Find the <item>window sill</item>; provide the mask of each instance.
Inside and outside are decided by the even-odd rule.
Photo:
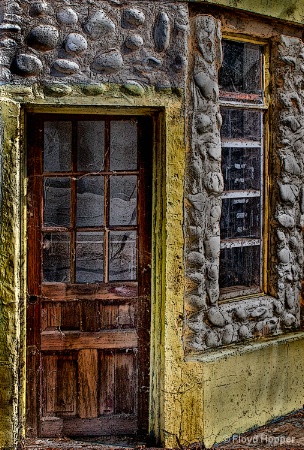
[[[185,358],[185,362],[214,362],[223,359],[227,359],[228,357],[237,356],[247,353],[251,353],[257,351],[263,350],[264,348],[277,346],[278,345],[286,345],[292,342],[298,341],[304,339],[304,331],[298,331],[285,334],[278,335],[268,338],[260,338],[254,341],[249,342],[245,342],[242,344],[233,344],[228,347],[223,347],[211,350],[207,350],[204,354],[200,353],[193,353]]]

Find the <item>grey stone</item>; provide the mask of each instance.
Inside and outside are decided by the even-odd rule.
[[[220,238],[219,236],[215,236],[208,239],[204,242],[206,256],[209,258],[215,259],[219,257],[220,251]]]
[[[60,84],[48,84],[44,86],[44,91],[47,96],[56,97],[63,97],[68,95],[72,92],[72,88],[68,85]]]
[[[283,184],[278,182],[280,195],[282,200],[282,201],[292,203],[290,204],[294,204],[297,198],[299,193],[299,189],[297,186],[289,184]]]
[[[78,73],[80,69],[78,64],[75,62],[70,60],[64,59],[58,59],[54,62],[53,66],[55,70],[64,74],[73,74]]]
[[[234,329],[232,325],[233,324],[228,324],[224,329],[223,335],[222,338],[222,342],[224,345],[228,345],[229,344],[233,341],[234,333]]]
[[[273,302],[274,312],[279,315],[281,315],[283,313],[284,309],[284,307],[280,301],[275,299],[274,301],[273,299]]]
[[[287,124],[291,129],[294,132],[298,130],[301,126],[301,125],[297,119],[293,116],[288,116],[290,117],[286,117],[284,121],[283,119],[283,123]]]
[[[206,304],[206,299],[202,296],[194,295],[190,295],[192,296],[187,297],[188,303],[192,306],[199,309],[205,309],[207,305]]]
[[[301,214],[304,214],[304,186],[301,187],[300,203],[300,208]]]
[[[32,47],[39,50],[46,51],[54,49],[58,45],[59,34],[58,30],[52,25],[38,25],[37,27],[33,28],[30,32],[28,36],[28,44]]]
[[[48,6],[46,2],[40,1],[42,2],[34,2],[30,7],[30,8],[29,12],[31,16],[36,17],[36,16],[40,16],[46,13],[48,9]]]
[[[198,114],[196,118],[196,127],[199,134],[205,133],[210,126],[212,125],[212,121],[210,116],[205,114]]]
[[[156,51],[161,52],[165,51],[169,46],[170,42],[170,20],[168,16],[165,12],[161,11],[157,16],[154,28],[154,39]]]
[[[282,157],[283,163],[283,167],[286,172],[290,173],[293,175],[299,175],[301,174],[301,170],[299,165],[294,157],[290,155],[285,155]]]
[[[78,21],[78,16],[76,12],[71,8],[69,7],[64,7],[66,8],[61,8],[57,13],[57,20],[61,23],[65,25],[73,25],[77,23]]]
[[[152,56],[148,56],[145,60],[145,64],[148,66],[155,68],[160,67],[162,65],[162,61],[161,60],[156,58]]]
[[[289,243],[291,247],[291,248],[296,249],[299,247],[299,243],[298,239],[294,236],[292,236],[289,241]]]
[[[106,86],[103,84],[90,84],[86,85],[83,85],[81,89],[84,94],[88,96],[95,96],[103,94],[106,90]]]
[[[223,192],[224,184],[223,177],[221,173],[217,172],[209,172],[207,176],[205,182],[205,186],[208,191],[215,194],[220,194]]]
[[[196,273],[192,273],[189,275],[189,279],[195,283],[197,284],[201,284],[202,283],[204,279],[203,274],[199,272],[194,272]]]
[[[205,197],[203,193],[200,193],[196,194],[189,194],[188,197],[189,200],[195,209],[200,210],[198,211],[203,211],[205,207],[206,201]]]
[[[189,226],[188,231],[189,231],[189,235],[195,237],[201,237],[202,233],[202,228],[199,226]]]
[[[172,65],[173,70],[177,72],[179,72],[183,70],[187,65],[188,64],[188,60],[185,56],[181,55],[177,55],[174,59]]]
[[[282,320],[283,320],[283,324],[287,327],[290,327],[294,325],[296,321],[296,319],[294,315],[290,313],[284,312]]]
[[[218,86],[205,72],[199,72],[194,76],[194,80],[204,98],[208,100],[212,99],[217,100],[219,95]]]
[[[16,41],[12,39],[8,38],[6,38],[0,41],[0,65],[10,67],[16,51],[18,45]]]
[[[96,40],[106,35],[115,31],[115,25],[111,19],[105,14],[103,10],[98,10],[92,17],[88,19],[84,26],[84,30],[90,35],[92,39]]]
[[[283,263],[284,264],[289,264],[291,259],[291,254],[288,248],[283,248],[278,252],[278,256],[279,262]]]
[[[207,292],[209,300],[212,305],[215,305],[217,302],[219,298],[219,291],[218,287],[214,288],[215,287],[207,287]]]
[[[291,216],[287,214],[279,214],[278,219],[279,222],[283,227],[290,228],[294,227],[294,218]]]
[[[135,81],[131,80],[132,81],[129,81],[122,86],[122,90],[126,92],[128,94],[134,96],[143,96],[145,92],[145,91],[142,85],[139,83]]]
[[[68,53],[73,54],[78,54],[86,50],[88,46],[87,41],[83,35],[76,33],[70,33],[67,37],[65,44],[65,49]]]
[[[209,321],[215,326],[219,327],[223,327],[225,324],[225,318],[217,307],[213,307],[208,311],[207,316]]]
[[[209,331],[206,335],[206,343],[207,347],[214,348],[219,346],[219,343],[220,345],[218,334],[213,331]]]
[[[259,307],[255,309],[251,312],[251,316],[254,318],[260,318],[265,315],[265,314],[267,311],[268,310],[264,307]]]
[[[239,331],[239,336],[241,340],[249,339],[251,336],[251,334],[249,328],[244,324],[240,326]]]
[[[293,290],[291,286],[289,285],[286,286],[285,295],[285,301],[288,308],[291,309],[295,306],[295,295]]]
[[[126,9],[123,11],[122,18],[122,26],[126,28],[135,28],[141,25],[145,22],[145,16],[143,12],[139,10],[134,8],[129,8],[131,9]]]
[[[214,264],[212,264],[207,270],[208,278],[213,281],[217,282],[218,281],[219,271],[218,265]]]
[[[107,52],[97,55],[92,65],[92,69],[94,72],[106,74],[113,74],[118,72],[123,66],[123,59],[120,52],[114,49]]]
[[[242,321],[247,320],[249,314],[247,310],[244,307],[240,306],[235,311],[235,315],[237,318],[238,319]]]
[[[218,205],[216,205],[212,207],[210,213],[210,220],[212,224],[218,222],[221,216],[221,207]]]
[[[133,50],[137,50],[143,46],[143,38],[139,35],[135,35],[137,34],[130,36],[125,40],[125,45],[128,49]]]
[[[12,32],[17,33],[21,32],[21,27],[17,24],[7,23],[4,23],[0,24],[0,31],[8,32]]]
[[[204,263],[205,259],[203,254],[199,252],[190,252],[187,256],[187,260],[190,264],[195,265],[201,265]]]
[[[207,143],[206,145],[208,154],[210,157],[211,158],[217,161],[220,161],[221,159],[221,146],[218,144],[211,143]]]
[[[15,60],[15,65],[18,72],[25,76],[33,76],[38,74],[42,71],[43,67],[42,63],[36,56],[27,54],[18,54]]]

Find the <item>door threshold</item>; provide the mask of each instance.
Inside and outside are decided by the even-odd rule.
[[[25,450],[114,450],[145,449],[146,447],[145,443],[137,439],[123,436],[122,438],[117,437],[101,436],[102,437],[86,438],[66,438],[68,437],[60,438],[25,438],[24,444],[21,448]]]

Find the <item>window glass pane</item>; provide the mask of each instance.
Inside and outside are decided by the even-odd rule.
[[[52,227],[61,226],[70,226],[70,205],[71,187],[70,178],[64,177],[60,178],[58,177],[44,178],[44,225]]]
[[[229,239],[242,237],[259,238],[260,236],[260,197],[253,197],[251,198],[228,198],[222,200],[222,211],[220,227],[221,227],[221,239]]]
[[[110,129],[110,170],[137,170],[137,123],[134,119],[129,121],[112,121]]]
[[[137,245],[136,232],[134,231],[126,232],[116,231],[110,232],[109,253],[109,280],[111,281],[136,280],[137,264]]]
[[[43,237],[43,282],[70,282],[70,237],[69,233],[58,233],[54,232],[52,233],[45,233]]]
[[[79,121],[77,124],[77,167],[79,171],[98,171],[103,170],[104,162],[104,149],[105,129],[105,125],[104,121]]]
[[[220,288],[233,287],[233,286],[241,290],[242,288],[255,287],[259,288],[260,280],[260,245],[255,246],[237,247],[222,249],[220,255],[220,276],[219,278]]]
[[[228,140],[256,141],[261,142],[261,133],[262,113],[258,111],[245,110],[239,109],[222,108],[221,111],[223,122],[221,130],[221,135],[223,140]]]
[[[224,187],[225,191],[236,190],[243,190],[247,189],[254,190],[260,190],[261,186],[261,148],[245,148],[239,147],[235,148],[231,147],[224,147],[222,150],[222,169],[224,180]]]
[[[88,283],[103,282],[103,251],[104,247],[103,232],[78,232],[76,235],[76,283]]]
[[[72,123],[69,121],[46,121],[44,124],[44,154],[43,158],[44,162],[44,172],[50,172],[67,171],[71,170],[71,160],[72,138]]]
[[[77,226],[81,227],[102,226],[104,218],[104,178],[101,176],[85,176],[77,181]]]
[[[133,225],[137,223],[137,176],[112,176],[110,179],[110,225]]]
[[[221,90],[231,92],[239,92],[262,95],[262,47],[254,44],[223,40],[223,63],[219,71],[219,82]]]

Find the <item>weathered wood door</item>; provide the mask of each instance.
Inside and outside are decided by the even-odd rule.
[[[147,430],[149,375],[150,270],[151,182],[152,126],[150,117],[27,114],[28,142],[28,268],[27,345],[27,424],[28,436],[53,437],[57,436],[108,435],[143,433]]]

